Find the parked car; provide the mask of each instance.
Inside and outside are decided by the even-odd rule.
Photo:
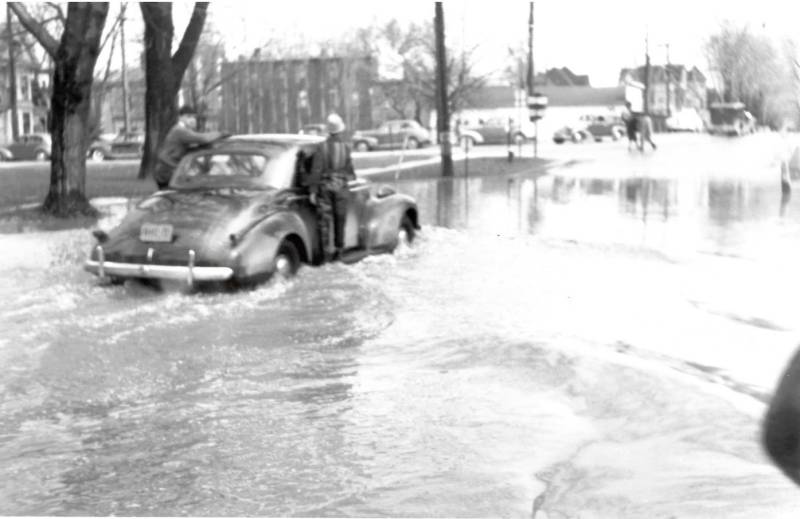
[[[535,128],[533,123],[519,125],[512,120],[505,118],[492,118],[487,120],[479,120],[477,124],[472,125],[467,121],[458,126],[459,140],[462,145],[467,141],[469,145],[484,144],[506,144],[510,142],[517,144],[535,138]]]
[[[185,281],[189,285],[208,282],[237,286],[258,282],[273,275],[292,276],[302,264],[318,265],[330,260],[332,255],[324,249],[316,205],[312,204],[305,180],[312,174],[324,173],[324,140],[320,137],[293,135],[242,135],[228,138],[187,154],[178,165],[167,189],[159,191],[143,200],[111,232],[93,231],[97,240],[84,267],[87,271],[117,283],[130,279]],[[354,261],[366,255],[392,251],[402,242],[412,242],[419,227],[416,203],[412,198],[395,192],[390,186],[355,180],[349,186],[350,200],[345,229],[345,247],[349,249],[342,261]]]
[[[625,129],[624,124],[618,116],[614,115],[584,115],[579,118],[583,127],[584,133],[590,135],[592,139],[598,142],[604,138],[608,137],[615,141],[621,138],[625,135]]]
[[[696,109],[685,109],[676,112],[666,119],[666,126],[668,131],[677,132],[681,131],[700,132],[704,130],[705,125],[701,116]]]
[[[112,140],[100,138],[94,141],[90,146],[87,152],[87,157],[94,161],[101,161],[111,159],[140,158],[142,156],[145,137],[143,133],[122,133],[115,136]]]
[[[565,126],[555,132],[554,131],[553,140],[556,144],[561,144],[565,142],[570,142],[579,143],[591,138],[591,134],[586,130],[574,128],[570,126]]]
[[[302,135],[326,135],[327,132],[325,123],[313,123],[309,124],[306,124],[302,126],[298,133]]]
[[[353,148],[357,151],[368,151],[376,149],[396,149],[401,148],[414,149],[431,144],[431,138],[429,132],[416,121],[412,120],[391,120],[382,124],[379,128],[371,130],[360,130],[355,132],[352,137]]]
[[[33,133],[20,136],[15,142],[4,146],[0,146],[0,160],[34,160],[43,161],[49,159],[51,153],[52,143],[50,135],[46,133]]]
[[[709,133],[726,135],[739,136],[755,132],[756,126],[756,122],[752,114],[745,109],[745,105],[740,102],[734,102],[724,103],[718,102],[710,105],[709,109],[710,121]]]

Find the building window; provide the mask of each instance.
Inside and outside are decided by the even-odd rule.
[[[30,79],[26,76],[22,76],[20,83],[20,99],[24,101],[31,101],[30,88]]]

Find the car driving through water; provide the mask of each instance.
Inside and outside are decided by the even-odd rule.
[[[179,164],[167,189],[157,192],[143,200],[110,232],[95,230],[97,242],[84,266],[87,271],[117,283],[129,279],[185,281],[189,286],[209,282],[238,286],[259,282],[276,273],[282,276],[292,276],[302,264],[318,265],[332,259],[325,246],[332,241],[319,230],[334,227],[322,223],[319,209],[310,196],[309,179],[325,173],[324,141],[322,137],[298,135],[243,135],[228,138],[186,155]],[[412,198],[395,192],[391,187],[359,179],[349,183],[349,199],[345,230],[345,261],[358,259],[367,255],[393,251],[400,243],[412,241],[419,227],[416,203]]]

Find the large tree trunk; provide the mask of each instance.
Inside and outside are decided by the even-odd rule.
[[[86,175],[85,156],[88,144],[86,132],[89,122],[91,91],[94,67],[99,53],[100,42],[109,7],[108,3],[89,2],[69,3],[64,29],[60,42],[56,42],[37,21],[30,16],[25,8],[14,2],[10,5],[22,23],[37,39],[54,59],[55,67],[52,86],[50,129],[52,141],[50,187],[42,207],[45,212],[60,216],[65,216],[78,213],[96,213],[85,196],[85,179]]]
[[[205,21],[208,2],[199,2],[195,3],[192,15],[179,47],[174,56],[171,51],[174,32],[172,17],[172,4],[167,2],[141,2],[140,6],[145,24],[145,61],[146,65],[145,124],[145,135],[144,152],[138,177],[145,178],[151,175],[157,163],[157,155],[166,135],[177,119],[177,98],[183,76],[196,47]]]

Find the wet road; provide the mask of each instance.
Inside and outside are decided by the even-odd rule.
[[[425,230],[415,247],[355,264],[302,269],[297,279],[232,294],[157,293],[140,286],[101,287],[79,269],[92,242],[85,230],[0,235],[0,360],[0,513],[15,515],[137,515],[633,517],[786,517],[796,511],[800,493],[767,462],[757,442],[764,403],[799,337],[794,301],[798,288],[800,201],[781,196],[776,159],[786,145],[772,134],[734,140],[676,134],[662,137],[657,153],[627,153],[623,144],[604,143],[539,150],[561,161],[547,176],[472,177],[448,182],[398,182],[399,189],[417,196]]]

